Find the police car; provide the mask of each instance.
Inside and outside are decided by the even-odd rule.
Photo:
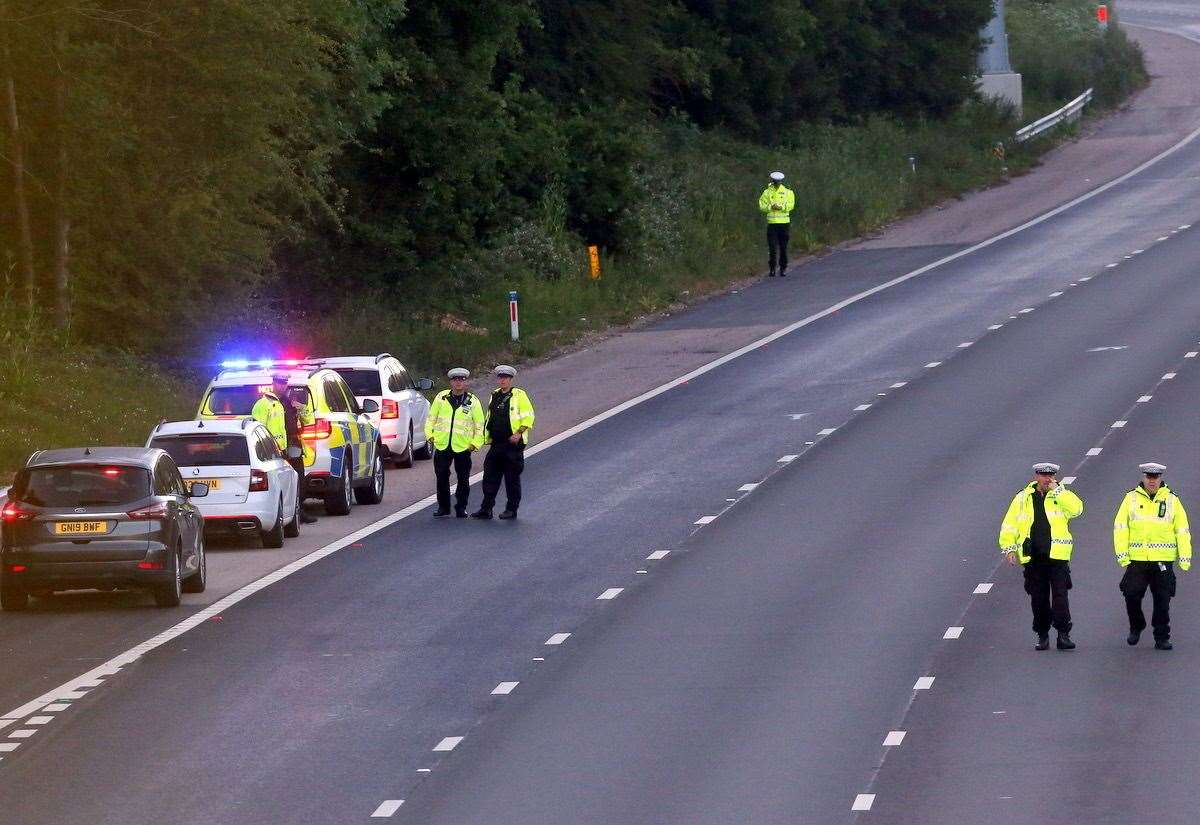
[[[376,356],[327,357],[311,359],[314,363],[333,369],[344,378],[361,405],[372,399],[380,406],[379,412],[370,414],[372,421],[380,430],[385,457],[389,458],[399,467],[412,467],[414,457],[422,460],[432,458],[432,445],[424,436],[425,422],[431,405],[421,391],[433,389],[433,381],[427,378],[413,379],[398,359],[387,352]]]
[[[301,503],[298,499],[298,476],[281,452],[265,426],[249,418],[161,423],[152,431],[146,446],[164,450],[173,458],[187,487],[198,482],[207,485],[209,494],[194,501],[203,516],[206,534],[222,531],[260,537],[263,547],[278,548],[283,546],[285,536],[298,537]]]
[[[312,363],[295,361],[279,362],[264,361],[252,366],[244,362],[227,363],[205,390],[197,415],[202,421],[250,417],[254,404],[263,393],[271,389],[273,374],[285,374],[288,380],[287,398],[301,407],[305,423],[301,430],[308,496],[323,499],[329,515],[347,515],[354,504],[376,504],[382,501],[385,481],[382,442],[379,431],[369,417],[380,410],[378,403],[369,400],[360,405],[343,378],[337,372]]]

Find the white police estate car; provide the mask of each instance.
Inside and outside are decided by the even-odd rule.
[[[277,548],[283,545],[284,537],[298,537],[301,502],[297,499],[298,475],[279,450],[274,440],[263,425],[250,418],[241,419],[186,421],[159,424],[151,433],[146,446],[165,450],[174,460],[186,485],[198,482],[208,485],[208,496],[193,501],[203,515],[206,535],[216,532],[260,536],[264,547]]]
[[[373,356],[321,357],[307,360],[333,370],[344,378],[360,405],[365,405],[368,399],[378,405],[379,410],[370,414],[371,421],[380,431],[384,452],[398,467],[412,467],[413,458],[432,459],[432,445],[425,439],[424,429],[431,402],[420,391],[433,389],[433,380],[426,378],[413,379],[400,361],[389,353]]]

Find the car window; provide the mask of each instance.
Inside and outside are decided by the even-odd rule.
[[[251,415],[253,407],[262,394],[263,389],[258,385],[214,387],[209,394],[202,409],[202,413],[214,415],[235,415],[246,416]]]
[[[399,387],[399,391],[414,389],[416,388],[405,368],[402,365],[396,364],[397,376],[400,386]]]
[[[171,460],[162,462],[167,466],[171,484],[175,494],[181,496],[187,497],[187,490],[177,466]]]
[[[259,428],[258,432],[259,454],[260,461],[269,461],[275,459],[280,458],[281,454],[273,437],[263,428]]]
[[[379,396],[383,393],[379,369],[336,368],[335,370],[346,382],[354,396]]]
[[[323,384],[324,392],[327,406],[331,412],[349,412],[349,408],[338,384],[327,378]]]
[[[246,438],[239,434],[219,434],[164,436],[155,437],[149,446],[165,450],[179,467],[200,466],[242,466],[250,464]]]
[[[9,496],[15,500],[42,507],[79,507],[129,504],[146,498],[151,491],[149,471],[141,467],[94,465],[71,465],[67,466],[34,468],[20,471]]]
[[[171,476],[171,467],[167,462],[160,460],[155,466],[153,478],[153,494],[159,496],[167,496],[175,494]]]

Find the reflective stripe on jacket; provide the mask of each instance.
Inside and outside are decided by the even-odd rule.
[[[521,433],[523,445],[529,443],[529,432],[535,423],[535,413],[532,403],[527,394],[522,389],[514,387],[511,390],[511,398],[509,402],[509,415],[511,431],[515,434],[524,429]],[[485,443],[491,444],[491,437],[485,426]],[[493,391],[493,395],[501,391],[498,389]],[[491,413],[489,408],[489,419]]]
[[[779,186],[769,185],[762,193],[759,200],[759,208],[769,224],[785,224],[790,223],[790,214],[795,206],[795,196],[793,191],[780,184]]]
[[[425,428],[426,439],[432,440],[436,450],[450,449],[454,452],[465,452],[473,447],[477,449],[486,442],[485,411],[478,397],[468,391],[462,404],[456,408],[449,401],[452,390],[442,390],[434,399],[426,419]]]
[[[1192,555],[1189,522],[1183,506],[1177,495],[1163,484],[1153,497],[1140,485],[1125,495],[1115,517],[1113,531],[1114,549],[1118,564],[1124,568],[1132,561],[1151,561],[1172,562],[1178,560],[1181,570],[1190,569]]]
[[[1073,550],[1073,539],[1068,527],[1068,521],[1081,515],[1084,508],[1082,500],[1073,492],[1060,485],[1046,494],[1044,501],[1046,515],[1051,531],[1050,559],[1069,561]],[[1029,538],[1034,518],[1033,492],[1036,488],[1036,482],[1031,482],[1014,497],[1003,520],[999,535],[999,543],[1002,553],[1015,552],[1021,564],[1029,563],[1031,557],[1026,551],[1025,542]]]
[[[284,406],[273,391],[267,391],[256,401],[252,409],[252,417],[264,425],[275,441],[281,452],[286,455],[287,447],[286,421]]]

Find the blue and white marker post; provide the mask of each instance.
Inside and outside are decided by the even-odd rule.
[[[519,340],[519,326],[518,293],[515,291],[510,291],[509,296],[509,308],[511,332],[511,339],[515,342]]]

